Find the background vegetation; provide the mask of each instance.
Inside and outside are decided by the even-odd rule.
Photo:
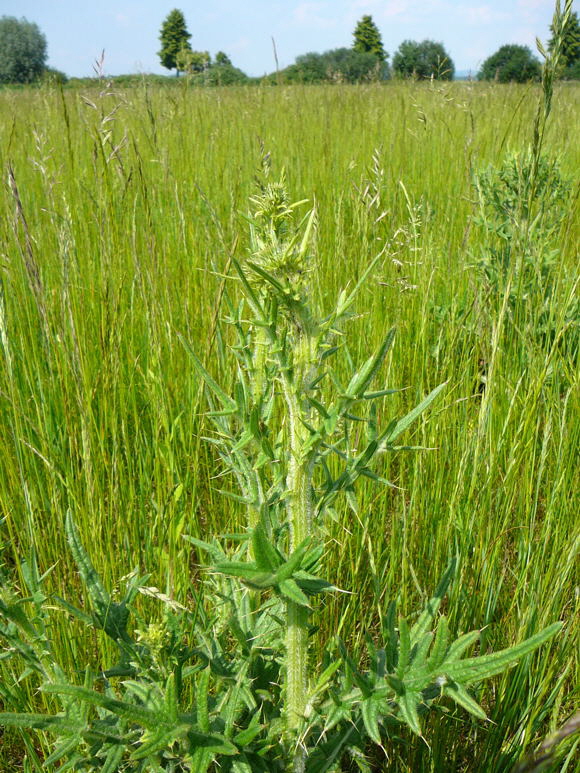
[[[150,584],[187,606],[201,581],[196,550],[182,538],[234,531],[242,511],[215,491],[229,485],[205,437],[200,382],[178,337],[188,340],[221,383],[232,382],[220,320],[224,273],[231,255],[245,255],[248,231],[242,218],[263,142],[277,167],[285,166],[294,198],[306,196],[317,201],[319,270],[310,277],[321,308],[359,276],[374,254],[385,251],[380,268],[359,300],[351,357],[360,363],[392,324],[398,328],[395,347],[384,376],[388,387],[408,387],[397,397],[399,414],[444,380],[450,383],[445,397],[416,430],[411,441],[435,450],[385,459],[381,473],[398,487],[383,489],[361,486],[358,513],[342,506],[328,536],[335,546],[326,558],[329,579],[354,594],[327,601],[317,642],[349,630],[352,650],[362,654],[364,637],[373,634],[390,598],[397,598],[403,612],[418,608],[452,555],[460,558],[459,576],[447,604],[453,632],[483,627],[481,651],[501,648],[561,618],[567,625],[557,639],[479,694],[493,722],[474,724],[464,712],[445,706],[428,721],[423,745],[402,732],[390,751],[390,771],[505,771],[566,718],[576,704],[578,678],[577,505],[574,462],[578,446],[578,318],[572,304],[578,285],[577,129],[580,92],[573,86],[558,86],[547,131],[548,185],[567,186],[558,217],[533,247],[542,259],[521,273],[507,295],[500,256],[520,248],[505,228],[524,150],[530,141],[537,94],[533,87],[411,84],[360,87],[190,90],[185,79],[178,90],[142,86],[127,90],[63,91],[57,88],[1,93],[0,164],[9,177],[0,194],[0,524],[1,572],[24,587],[22,559],[35,554],[48,589],[82,604],[82,590],[65,546],[64,515],[70,509],[93,561],[110,587],[135,567],[152,572]],[[72,676],[79,664],[107,665],[107,644],[98,631],[88,636],[62,613],[49,633]],[[36,695],[32,678],[17,684],[7,666],[0,664],[4,706],[50,708],[50,697]],[[0,746],[0,770],[17,770],[24,741],[8,732]],[[574,746],[564,743],[554,770],[574,767]],[[148,617],[163,616],[163,603],[142,598]],[[486,171],[478,193],[476,172]]]
[[[251,78],[234,66],[225,52],[219,50],[213,59],[208,51],[191,49],[191,37],[183,11],[174,8],[162,22],[159,36],[161,47],[158,53],[161,65],[169,70],[175,70],[175,76],[186,73],[195,85],[208,86],[269,82],[277,85],[292,83],[363,83],[386,80],[392,75],[399,78],[454,80],[455,64],[442,43],[427,39],[422,41],[404,40],[392,56],[392,70],[388,64],[389,54],[384,48],[380,31],[370,15],[365,15],[358,21],[353,32],[353,44],[321,53],[311,52],[298,56],[292,65],[262,78]],[[0,84],[17,84],[50,81],[64,83],[68,80],[66,74],[46,66],[47,50],[46,39],[35,24],[11,17],[0,17]],[[484,61],[477,75],[479,80],[496,80],[503,83],[540,80],[540,62],[526,46],[506,44]],[[580,43],[578,14],[570,13],[566,26],[559,78],[569,80],[580,78]],[[167,84],[171,79],[148,74],[148,80]],[[119,75],[122,81],[139,77],[134,75]],[[549,44],[550,51],[554,41],[554,29],[551,25],[552,38]],[[72,85],[76,85],[79,79],[75,78]]]

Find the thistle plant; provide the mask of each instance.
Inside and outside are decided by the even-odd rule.
[[[387,608],[379,636],[369,640],[364,669],[338,637],[328,641],[320,668],[309,655],[319,594],[337,592],[331,577],[325,577],[325,521],[340,495],[357,509],[355,484],[361,476],[387,486],[377,463],[382,454],[415,450],[399,440],[445,388],[440,385],[408,413],[379,428],[376,408],[396,392],[380,383],[382,367],[394,340],[394,330],[386,330],[379,348],[344,381],[333,362],[340,357],[358,291],[382,258],[373,258],[353,288],[341,292],[329,314],[318,314],[309,287],[315,268],[316,211],[298,215],[305,202],[291,202],[284,174],[274,181],[267,156],[249,214],[250,248],[245,260],[232,259],[232,279],[240,293],[224,292],[228,322],[236,333],[231,355],[236,377],[232,395],[220,386],[191,348],[191,362],[205,384],[210,431],[206,440],[216,448],[223,470],[234,482],[222,491],[245,509],[245,527],[237,534],[200,540],[188,538],[208,566],[203,592],[191,586],[192,610],[147,585],[148,576],[128,575],[123,600],[115,601],[98,576],[69,512],[66,519],[66,535],[91,606],[81,610],[63,599],[46,598],[33,555],[23,567],[29,595],[23,598],[4,580],[0,600],[0,635],[14,664],[14,685],[1,688],[4,704],[18,706],[19,685],[31,679],[59,708],[51,715],[22,711],[0,714],[0,725],[55,734],[57,741],[43,763],[26,735],[28,770],[191,771],[323,773],[340,770],[346,756],[352,758],[360,770],[372,770],[365,757],[370,743],[386,746],[394,729],[401,724],[420,736],[421,717],[436,700],[447,697],[481,720],[486,716],[469,687],[508,668],[559,631],[559,622],[514,647],[478,657],[464,657],[480,636],[477,630],[452,640],[446,617],[437,614],[456,567],[452,560],[432,598],[411,622],[398,616],[394,601]],[[117,644],[118,662],[104,671],[87,667],[81,677],[71,678],[61,666],[48,632],[55,602],[86,625],[98,629]],[[140,593],[155,598],[163,606],[161,621],[143,620],[134,601]]]

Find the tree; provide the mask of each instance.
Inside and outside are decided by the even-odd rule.
[[[441,43],[425,39],[421,42],[407,40],[402,43],[393,58],[392,68],[399,76],[423,79],[432,78],[444,80],[453,80],[455,69],[453,61]]]
[[[47,57],[47,44],[46,39],[36,24],[29,22],[23,18],[19,20],[14,17],[2,16],[0,20],[0,83],[29,83],[39,78],[45,69]]]
[[[386,62],[387,54],[384,49],[380,33],[375,23],[370,15],[364,15],[357,24],[353,34],[354,40],[353,49],[360,53],[371,53],[382,63]]]
[[[539,61],[533,56],[529,47],[516,44],[509,44],[503,46],[491,56],[485,60],[477,76],[478,80],[495,80],[501,83],[514,82],[522,83],[532,80],[537,80],[541,74],[541,67]]]
[[[177,70],[190,74],[204,72],[211,66],[211,58],[209,52],[205,51],[194,51],[190,48],[184,46],[177,55],[176,60],[176,64]]]
[[[564,28],[563,33],[561,56],[567,66],[572,65],[580,60],[580,24],[577,12],[572,12]],[[552,37],[549,43],[549,50],[552,51],[554,44],[554,27],[550,24],[550,29],[552,33]]]
[[[224,64],[220,65],[214,62],[208,69],[201,73],[194,73],[192,77],[192,85],[215,86],[237,85],[247,83],[249,79],[241,70],[231,65]]]
[[[572,12],[564,28],[563,33],[561,53],[562,72],[561,77],[565,79],[580,79],[580,24],[577,12]],[[552,24],[550,27],[552,33],[552,37],[549,43],[550,52],[554,46],[554,29]]]
[[[162,66],[168,69],[176,68],[176,75],[179,75],[180,68],[178,64],[178,56],[181,60],[184,56],[183,51],[191,51],[191,47],[189,41],[192,35],[188,32],[183,12],[177,9],[173,9],[168,15],[162,25],[160,35],[161,49],[158,53]]]
[[[222,51],[217,51],[215,58],[215,66],[228,66],[233,67],[232,63],[229,57]]]
[[[380,62],[375,55],[369,52],[363,53],[350,48],[337,48],[321,54],[312,52],[297,57],[296,62],[284,71],[285,80],[289,82],[312,83],[327,81],[354,83],[366,82],[386,77],[387,73],[386,64]]]

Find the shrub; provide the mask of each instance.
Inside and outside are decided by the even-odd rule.
[[[485,60],[477,76],[478,80],[496,80],[501,83],[514,82],[522,83],[531,80],[538,80],[541,73],[540,63],[532,54],[529,47],[514,44],[503,46],[494,54]]]

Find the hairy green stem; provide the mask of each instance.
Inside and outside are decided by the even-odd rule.
[[[304,420],[307,416],[307,408],[301,405],[301,395],[305,374],[309,371],[312,364],[313,341],[307,338],[301,338],[295,348],[295,372],[293,381],[285,383],[285,396],[289,415],[290,455],[287,480],[288,492],[288,516],[290,535],[290,554],[310,535],[312,514],[311,488],[312,480],[312,461],[309,454],[304,451],[308,433]],[[308,672],[308,610],[304,607],[289,601],[287,605],[286,655],[287,659],[286,696],[286,721],[289,732],[294,736],[299,729],[305,714],[309,691]],[[305,757],[303,750],[297,747],[291,769],[295,773],[304,771]]]

